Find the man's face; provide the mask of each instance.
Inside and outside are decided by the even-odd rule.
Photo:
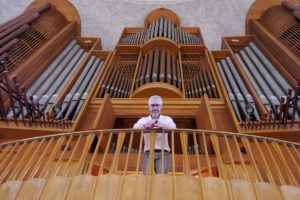
[[[160,101],[156,99],[152,100],[152,101],[149,106],[150,113],[152,118],[154,119],[158,119],[159,118],[162,106]]]

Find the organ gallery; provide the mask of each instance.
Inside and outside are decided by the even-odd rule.
[[[144,23],[138,27],[124,27],[113,50],[102,49],[102,38],[81,36],[81,21],[76,7],[69,1],[35,0],[22,13],[0,25],[0,199],[195,199],[298,199],[300,195],[300,54],[300,1],[255,1],[249,9],[245,23],[246,35],[224,36],[219,50],[210,50],[207,46],[200,27],[189,27],[182,25],[179,15],[167,7],[155,8],[144,17]],[[133,129],[134,124],[142,117],[149,116],[148,98],[158,94],[163,100],[162,106],[161,114],[172,117],[177,129],[155,128]],[[158,173],[154,163],[157,156],[161,159],[160,168],[170,165],[167,172]],[[143,175],[142,164],[146,151],[148,156],[147,169]],[[149,150],[144,151],[146,135],[149,139]],[[169,149],[157,148],[158,138],[161,146],[169,145]]]

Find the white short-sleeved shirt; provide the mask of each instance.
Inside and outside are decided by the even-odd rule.
[[[163,123],[165,123],[171,126],[175,129],[176,128],[176,124],[174,122],[171,117],[162,115],[161,114],[158,120],[159,121]],[[136,128],[142,126],[152,119],[151,116],[147,116],[149,117],[143,117],[141,118],[135,123],[133,128]],[[150,134],[148,133],[144,133],[144,140],[145,144],[144,147],[144,151],[150,150]],[[156,138],[155,149],[161,150],[162,135],[161,133],[157,133]],[[168,142],[168,135],[169,134],[165,133],[164,148],[165,150],[170,151],[170,148]]]

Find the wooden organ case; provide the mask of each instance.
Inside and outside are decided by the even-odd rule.
[[[73,198],[78,195],[93,193],[93,198],[99,197],[118,198],[106,192],[113,182],[118,185],[119,196],[130,199],[132,180],[125,175],[131,174],[145,189],[135,193],[136,198],[156,197],[163,190],[153,186],[151,181],[166,189],[174,191],[167,198],[173,199],[183,191],[204,199],[222,198],[210,187],[216,187],[225,194],[225,199],[242,197],[239,189],[248,192],[250,198],[262,199],[265,190],[269,194],[268,198],[286,198],[299,195],[299,144],[284,141],[300,142],[300,113],[299,56],[298,29],[299,23],[281,1],[267,2],[256,1],[248,13],[246,26],[248,35],[222,38],[222,51],[208,51],[199,27],[181,27],[179,16],[171,10],[164,8],[155,9],[146,16],[143,27],[125,27],[113,51],[103,51],[100,38],[80,37],[80,19],[76,10],[68,1],[48,1],[40,0],[32,3],[23,14],[0,26],[0,87],[0,142],[4,143],[19,139],[42,136],[36,139],[26,139],[20,143],[3,145],[0,154],[3,161],[0,165],[1,194],[13,193],[13,187],[18,188],[18,196],[25,194],[30,184],[36,184],[37,177],[43,192],[33,191],[41,198],[55,198],[46,192],[54,190],[60,198]],[[172,116],[179,131],[172,131],[169,138],[172,149],[171,177],[164,179],[158,175],[141,176],[142,131],[135,132],[131,128],[138,119],[149,114],[147,102],[149,97],[156,94],[163,97],[162,114]],[[28,158],[39,158],[34,167],[19,154],[24,147]],[[278,12],[289,20],[272,22]],[[24,170],[19,163],[12,168],[17,157],[25,164]],[[86,181],[85,187],[75,191],[80,181]],[[38,157],[38,151],[53,163]],[[50,185],[61,184],[61,188],[55,188]],[[268,162],[273,163],[276,168],[270,168]],[[201,184],[190,177],[201,179]],[[24,187],[19,185],[29,178]],[[276,164],[275,158],[281,160],[280,164]],[[9,163],[8,168],[4,167],[3,163]],[[194,190],[187,186],[200,187]],[[8,182],[18,179],[22,182]],[[288,171],[281,170],[283,165]],[[290,194],[289,189],[296,193]]]

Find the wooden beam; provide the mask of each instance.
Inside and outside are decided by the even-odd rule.
[[[207,94],[204,94],[203,99],[197,111],[195,116],[196,120],[197,127],[198,129],[211,130],[216,130],[216,126],[215,121],[213,116],[212,111]]]
[[[116,117],[109,94],[105,94],[104,98],[99,109],[95,120],[93,125],[92,130],[103,129],[112,129],[115,121]]]

